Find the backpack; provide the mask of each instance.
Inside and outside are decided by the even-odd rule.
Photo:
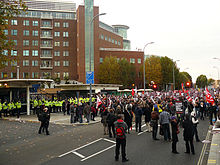
[[[124,136],[125,132],[123,127],[122,126],[120,127],[116,127],[116,132],[117,138],[124,139]]]

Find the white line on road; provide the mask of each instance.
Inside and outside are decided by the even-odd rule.
[[[82,158],[85,158],[85,156],[75,151],[71,153],[78,155],[76,156],[78,156]]]
[[[104,138],[102,139],[104,140],[115,144],[117,142]]]
[[[70,153],[72,153],[80,149],[92,144],[97,142],[103,139],[104,138],[99,138],[101,139],[98,139],[94,141],[80,147],[65,153],[57,157],[59,157],[60,158]]]
[[[88,159],[97,155],[110,149],[116,146],[115,144],[105,149],[98,152],[87,157],[81,160],[82,161],[84,161]]]
[[[138,136],[144,133],[145,132],[147,132],[147,130],[143,130],[145,131],[138,133]]]

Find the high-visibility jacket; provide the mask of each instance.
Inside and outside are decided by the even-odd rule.
[[[16,107],[15,103],[12,102],[12,108],[15,109],[16,109]]]
[[[42,105],[42,101],[40,100],[38,102],[40,107]]]
[[[20,102],[16,102],[16,106],[18,110],[19,109],[21,108],[21,102],[19,101]]]
[[[1,102],[0,104],[0,112],[2,109],[3,108]]]
[[[34,107],[37,107],[38,106],[38,102],[35,98],[34,103]]]
[[[12,103],[9,103],[8,105],[8,109],[11,110],[12,110]]]
[[[6,102],[4,102],[3,105],[3,110],[6,110],[8,107]]]
[[[49,102],[46,100],[44,103],[47,108],[49,106]]]

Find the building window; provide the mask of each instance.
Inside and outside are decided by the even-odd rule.
[[[135,59],[134,58],[130,58],[130,63],[134,64],[135,63]]]
[[[7,66],[8,66],[8,62],[6,61],[2,61],[2,65]]]
[[[60,51],[55,51],[54,54],[54,56],[60,56]]]
[[[17,30],[11,30],[11,35],[16,36],[17,36]]]
[[[29,20],[24,20],[23,23],[24,26],[29,26]]]
[[[63,61],[63,66],[69,66],[69,61]]]
[[[38,26],[38,21],[33,21],[32,24],[34,26]]]
[[[17,25],[18,24],[17,20],[11,20],[11,25]]]
[[[32,78],[38,78],[39,77],[39,73],[37,72],[32,72]]]
[[[23,66],[29,66],[29,60],[23,60]]]
[[[29,30],[23,30],[23,36],[29,36]]]
[[[63,32],[63,37],[68,37],[68,32]]]
[[[141,64],[141,58],[138,58],[138,64]]]
[[[29,78],[29,73],[27,72],[23,72],[23,78],[25,79]]]
[[[23,50],[23,56],[29,56],[29,50]]]
[[[112,43],[114,44],[114,39],[112,39]]]
[[[8,30],[5,29],[4,32],[5,35],[8,35]]]
[[[68,22],[64,22],[63,25],[64,28],[68,28],[69,27],[69,23]]]
[[[32,56],[38,56],[38,50],[32,50]]]
[[[103,40],[104,40],[104,35],[102,33],[100,38]]]
[[[69,51],[63,51],[63,56],[69,56]]]
[[[60,46],[60,42],[56,41],[54,42],[54,46]]]
[[[17,40],[13,40],[14,44],[14,46],[17,46]]]
[[[8,56],[8,50],[4,50],[3,53],[3,55]]]
[[[103,63],[103,58],[100,58],[100,63]]]
[[[115,42],[116,46],[118,42],[117,41],[116,39]]]
[[[56,27],[60,27],[60,22],[55,22],[54,25]]]
[[[54,36],[56,37],[60,37],[60,32],[54,32]]]
[[[17,50],[11,50],[11,56],[17,56]]]
[[[69,42],[67,41],[65,42],[64,40],[63,45],[64,47],[68,47],[69,46]]]
[[[38,30],[33,30],[32,32],[32,36],[38,36]]]
[[[36,60],[32,60],[32,66],[38,66],[38,61]]]
[[[55,72],[54,74],[56,78],[60,78],[60,72]]]
[[[17,61],[13,61],[15,60],[11,61],[11,66],[17,66]]]
[[[118,45],[121,45],[121,43],[122,42],[118,41]]]
[[[32,46],[38,46],[38,40],[32,40]]]
[[[69,77],[69,72],[63,72],[63,78],[65,78]]]
[[[110,36],[108,41],[111,42],[111,39]]]
[[[60,61],[54,61],[54,66],[60,66]]]
[[[17,73],[15,73],[11,72],[11,78],[16,78],[17,77]]]
[[[29,46],[29,40],[23,40],[23,46]]]
[[[108,39],[107,35],[106,37],[105,35],[105,41],[109,40]]]

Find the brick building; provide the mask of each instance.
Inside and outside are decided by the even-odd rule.
[[[137,51],[130,51],[130,42],[127,38],[127,31],[128,27],[124,25],[117,25],[111,26],[99,21],[98,17],[94,20],[91,28],[92,32],[88,33],[85,14],[86,12],[84,6],[79,6],[76,11],[76,4],[73,3],[43,0],[25,0],[28,7],[28,11],[15,18],[8,20],[9,28],[5,32],[10,40],[14,40],[15,46],[11,52],[5,49],[4,54],[10,57],[12,60],[7,63],[5,68],[0,71],[1,73],[0,78],[5,79],[16,78],[17,74],[17,67],[19,66],[19,78],[53,78],[58,77],[62,80],[68,77],[69,79],[84,83],[86,82],[86,73],[89,69],[88,38],[88,34],[91,34],[93,42],[90,44],[93,46],[94,52],[92,51],[91,61],[95,77],[95,83],[98,82],[96,75],[99,69],[99,65],[106,56],[114,56],[118,58],[124,58],[135,65],[137,70],[137,77],[136,82],[139,87],[142,86],[140,74],[140,68],[143,62],[143,52]],[[99,13],[99,7],[94,7],[92,11],[94,16]]]

